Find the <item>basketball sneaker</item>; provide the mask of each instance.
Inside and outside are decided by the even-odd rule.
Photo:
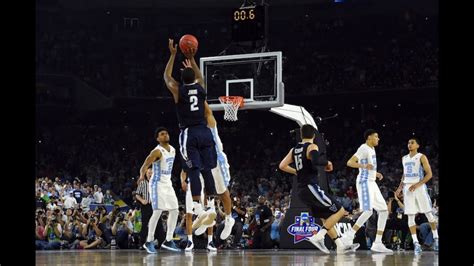
[[[153,242],[146,242],[143,246],[148,253],[151,254],[156,254],[157,252],[156,250]]]
[[[348,232],[344,234],[343,234],[341,238],[341,240],[344,244],[345,245],[352,245],[353,243],[354,235],[353,235]]]
[[[214,244],[212,240],[211,242],[208,243],[207,248],[208,251],[215,252],[217,251],[217,249]]]
[[[374,242],[371,248],[371,250],[375,252],[386,253],[392,253],[393,255],[393,250],[386,248],[384,244],[381,242]]]
[[[324,253],[329,254],[330,252],[327,248],[324,243],[324,238],[318,240],[316,237],[316,235],[314,235],[310,237],[309,236],[308,240],[321,251]]]
[[[200,211],[198,210],[196,214],[198,215],[196,219],[193,221],[192,228],[193,230],[196,229],[201,226],[201,224],[205,221],[207,221],[207,218],[209,214],[207,211],[200,210]],[[196,207],[195,210],[196,212]]]
[[[180,249],[176,246],[176,245],[174,241],[164,241],[166,242],[162,243],[161,247],[168,250],[178,252],[182,250]]]
[[[194,234],[198,236],[204,233],[208,227],[211,227],[215,225],[215,221],[213,221],[212,224],[208,225],[202,224],[199,228],[195,230]]]
[[[227,239],[229,236],[235,223],[235,219],[229,215],[230,216],[226,216],[224,224],[224,228],[221,233],[220,238],[223,240]]]
[[[215,219],[217,215],[217,214],[214,208],[210,208],[205,212],[207,213],[207,217],[204,218],[201,225],[205,225],[209,227],[213,224],[211,223],[215,223]]]
[[[189,252],[193,250],[194,249],[194,245],[192,241],[188,240],[187,243],[185,250],[187,252]]]
[[[417,242],[415,242],[414,245],[414,251],[415,255],[417,255],[421,253],[422,253],[422,249],[420,244]]]

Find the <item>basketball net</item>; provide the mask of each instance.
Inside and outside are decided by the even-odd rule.
[[[220,103],[224,106],[224,120],[229,121],[236,121],[238,120],[237,115],[238,109],[244,105],[243,98],[244,97],[238,96],[220,96],[219,99]]]

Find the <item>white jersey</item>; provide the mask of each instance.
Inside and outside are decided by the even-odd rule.
[[[359,168],[359,173],[357,177],[357,182],[360,182],[368,180],[370,181],[374,181],[376,180],[377,166],[375,149],[371,147],[364,143],[360,146],[355,154],[354,154],[358,159],[359,164],[370,164],[374,166],[373,170],[369,170],[364,168]]]
[[[409,154],[404,156],[402,159],[403,169],[404,179],[404,183],[408,184],[409,183],[416,183],[423,179],[424,177],[424,172],[421,161],[422,153],[418,153],[412,157],[411,158]]]
[[[157,181],[161,183],[171,184],[171,175],[174,161],[175,157],[175,149],[170,145],[170,149],[169,153],[163,146],[158,145],[155,149],[159,149],[161,153],[161,158],[152,164],[152,170],[153,174],[150,180],[150,183],[156,182]]]

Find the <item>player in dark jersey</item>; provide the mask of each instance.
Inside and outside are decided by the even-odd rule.
[[[217,158],[216,144],[214,140],[215,136],[209,127],[216,128],[215,121],[212,111],[206,101],[206,94],[204,80],[202,75],[194,59],[195,49],[192,49],[184,54],[188,58],[183,63],[184,69],[181,70],[181,83],[177,82],[172,76],[173,65],[177,51],[176,45],[173,44],[173,40],[169,39],[169,49],[171,54],[164,73],[164,79],[167,87],[172,93],[176,108],[179,125],[181,131],[179,139],[180,146],[180,150],[183,160],[183,169],[186,171],[191,190],[193,201],[194,213],[198,215],[197,222],[193,226],[199,227],[201,224],[210,225],[216,216],[216,211],[212,208],[207,211],[203,211],[202,204],[199,202],[201,197],[201,182],[198,173],[202,174],[204,181],[204,189],[206,196],[212,196],[217,194],[215,183],[211,170],[217,166]],[[225,192],[219,195],[223,201],[226,214],[225,225],[226,230],[221,235],[221,239],[226,239],[230,233],[235,220],[231,216],[231,203],[229,191],[225,189]],[[187,250],[192,250],[192,240],[188,245]],[[209,121],[214,122],[209,125]]]
[[[345,210],[331,195],[327,194],[316,184],[310,181],[318,174],[317,170],[319,166],[326,166],[326,171],[332,171],[332,163],[319,156],[318,146],[313,143],[315,136],[315,128],[308,124],[302,126],[300,130],[302,141],[289,151],[285,158],[280,163],[279,168],[283,171],[297,176],[297,193],[303,202],[306,202],[311,209],[314,217],[322,218],[323,225],[321,229],[308,240],[325,254],[330,252],[324,244],[324,240],[326,233],[335,241],[337,248],[337,253],[344,253],[355,250],[360,244],[355,244],[350,246],[346,246],[337,235],[334,225],[345,215]],[[296,169],[288,165],[294,162]]]

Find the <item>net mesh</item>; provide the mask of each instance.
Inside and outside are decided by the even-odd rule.
[[[220,103],[224,106],[224,120],[229,121],[237,121],[238,119],[237,115],[238,111],[239,108],[243,106],[243,97],[239,96],[220,96],[219,99]]]

